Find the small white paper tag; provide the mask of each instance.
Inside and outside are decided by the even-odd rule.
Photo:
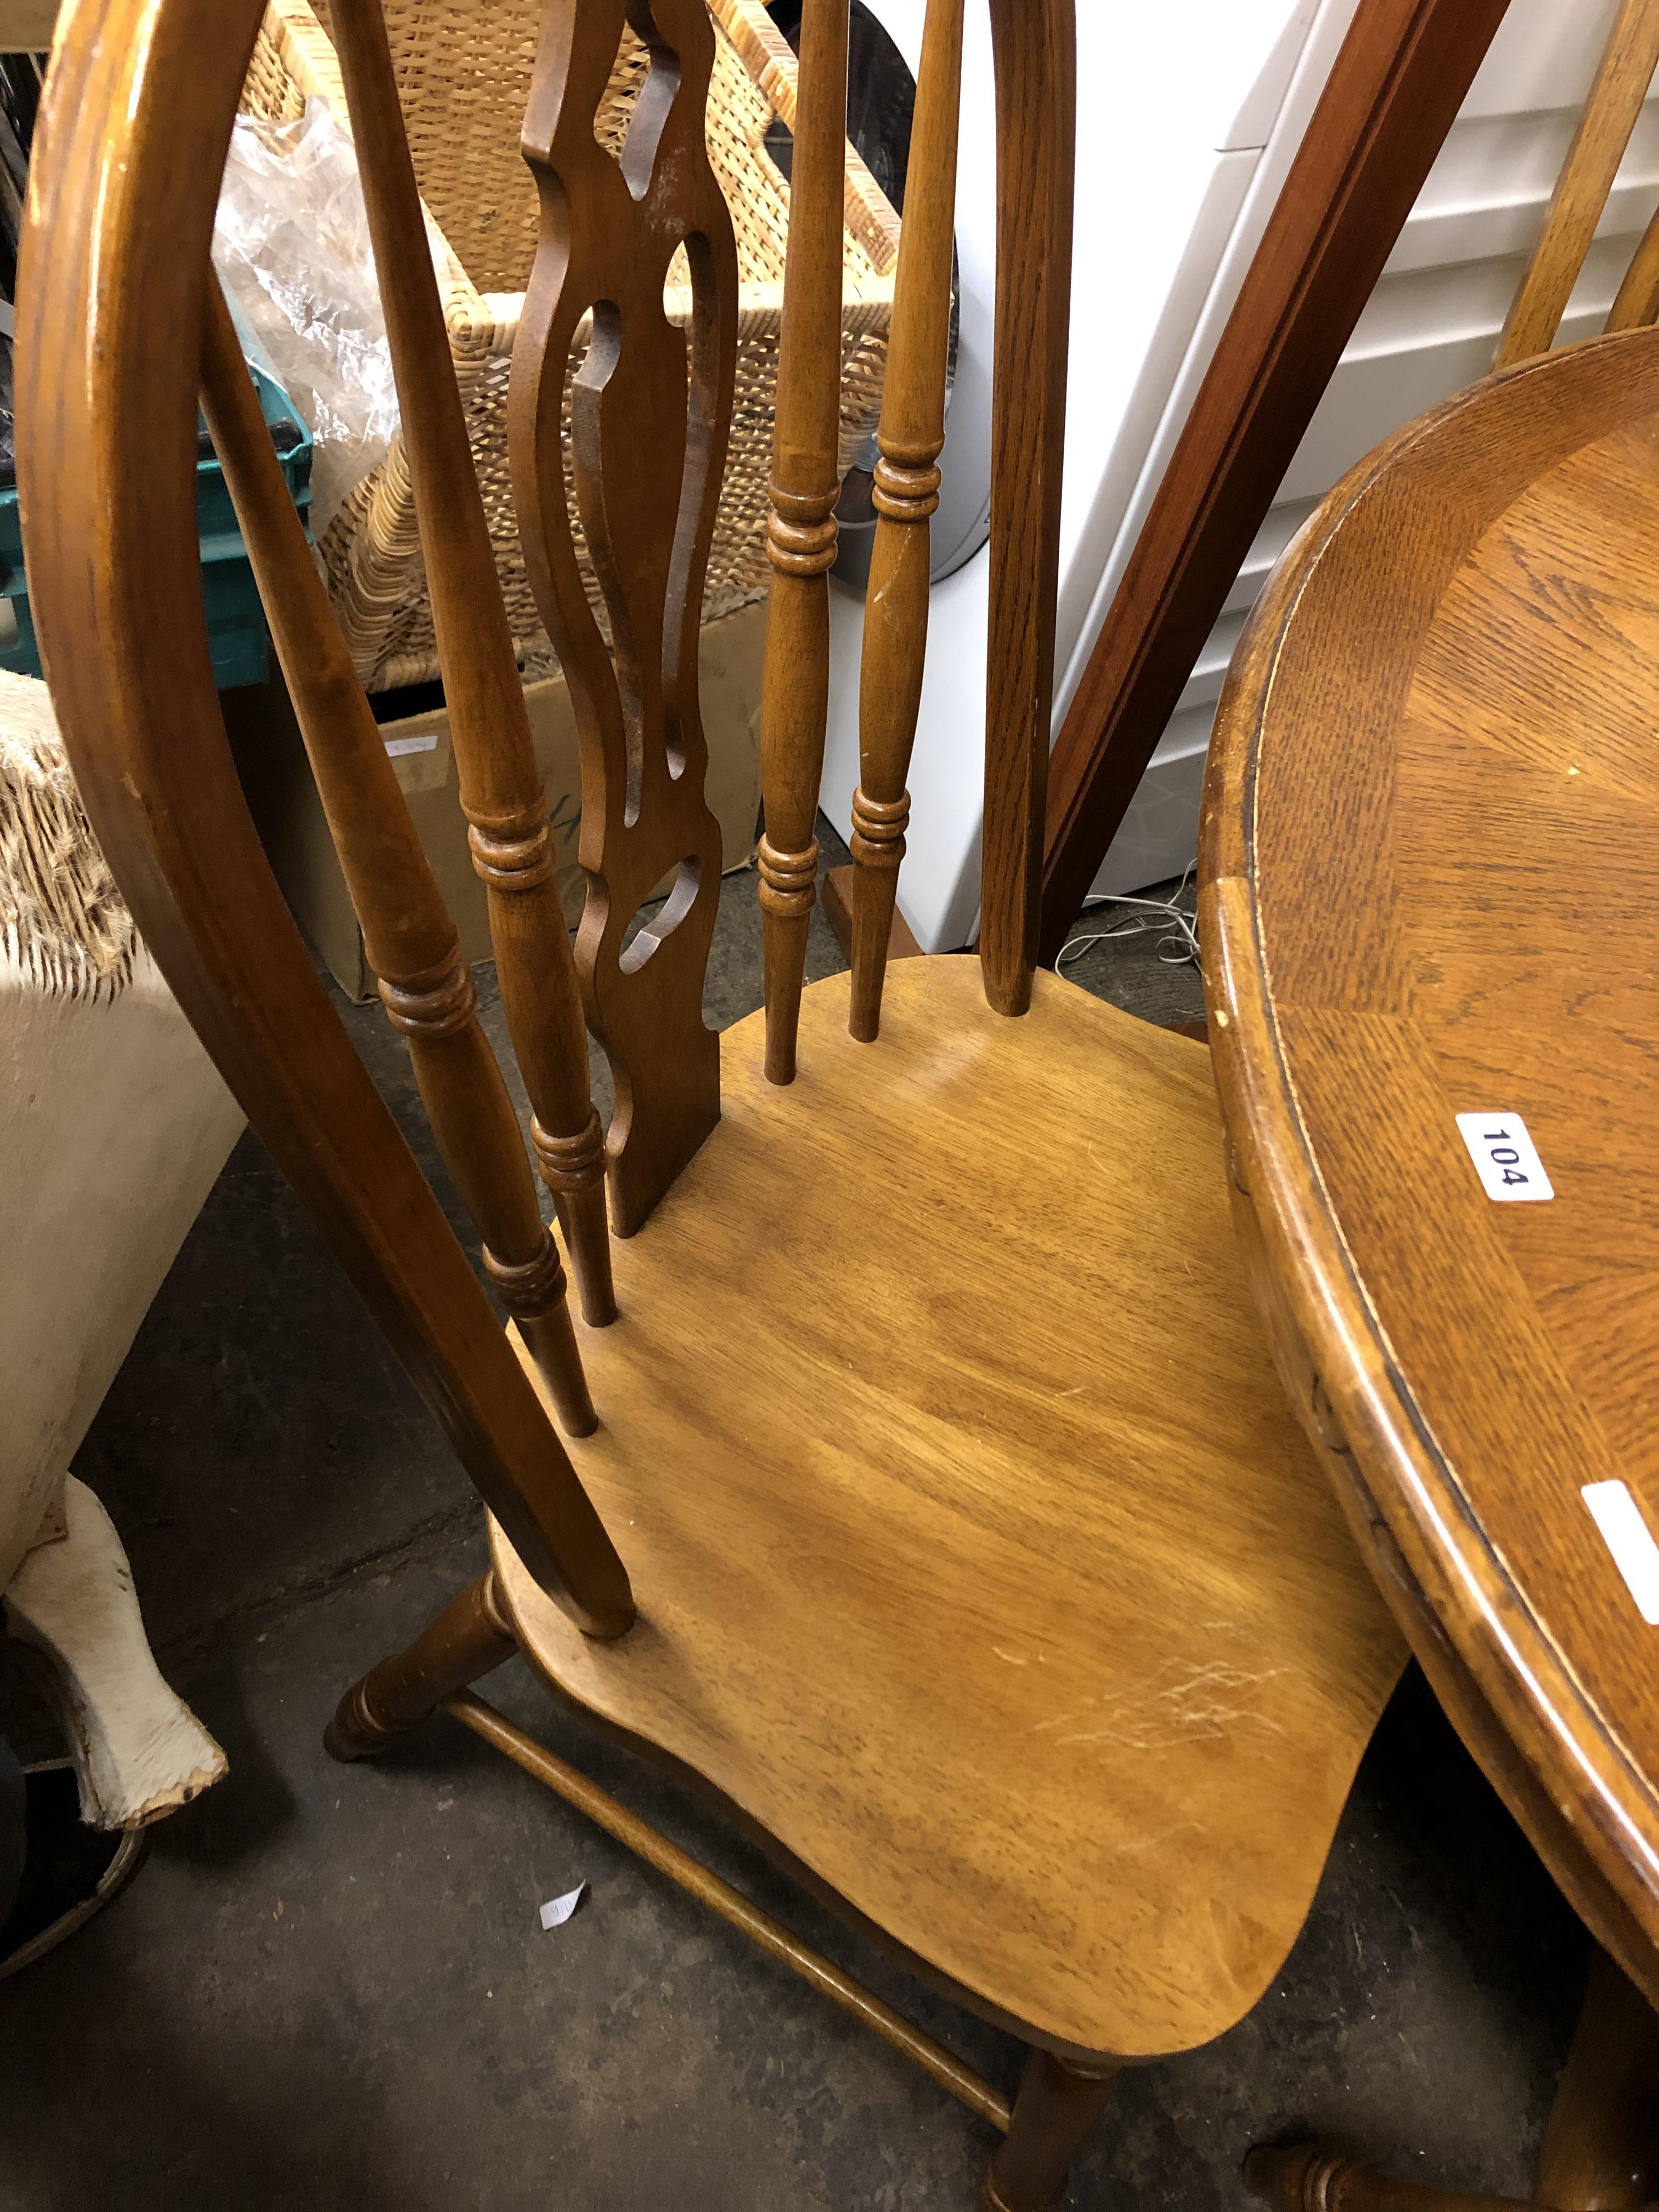
[[[584,1880],[573,1890],[543,1904],[539,1909],[540,1926],[544,1932],[565,1924],[572,1917],[587,1889],[589,1884]]]
[[[1499,1202],[1552,1200],[1555,1193],[1522,1119],[1513,1113],[1460,1113],[1455,1118],[1488,1198]]]
[[[385,750],[389,757],[395,757],[434,751],[438,746],[438,732],[428,733],[385,739]]]
[[[1646,1624],[1659,1627],[1659,1545],[1643,1515],[1640,1506],[1624,1480],[1611,1480],[1584,1486],[1581,1493]]]

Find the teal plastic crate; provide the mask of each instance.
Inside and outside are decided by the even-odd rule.
[[[216,684],[221,690],[263,683],[269,673],[269,642],[264,612],[220,465],[199,424],[197,499],[203,590]],[[15,486],[0,488],[0,597],[9,604],[16,635],[0,635],[0,668],[38,678],[42,672],[25,579]],[[289,488],[307,530],[311,495],[312,438],[283,387],[257,364],[250,366]]]

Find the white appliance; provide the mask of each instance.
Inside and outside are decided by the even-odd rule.
[[[1177,0],[1155,11],[1079,6],[1077,206],[1054,711],[1056,731],[1081,676],[1098,628],[1358,0]],[[1188,684],[1094,888],[1116,896],[1181,873],[1195,853],[1199,788],[1215,704],[1245,615],[1273,560],[1313,504],[1353,460],[1413,413],[1483,374],[1609,29],[1618,0],[1515,0]],[[944,459],[947,502],[937,527],[928,661],[909,786],[914,805],[898,902],[925,950],[968,943],[977,927],[988,560],[982,519],[988,489],[990,334],[994,277],[994,106],[988,24],[982,5],[970,4],[964,61],[957,214],[961,334]],[[1659,198],[1659,102],[1649,102],[1563,331],[1564,340],[1588,334],[1610,304],[1625,260]],[[858,778],[857,700],[862,595],[831,579],[832,683],[823,805],[844,836]],[[926,0],[866,0],[915,70]]]

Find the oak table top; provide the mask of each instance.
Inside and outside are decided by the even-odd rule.
[[[1449,1711],[1594,1932],[1651,2000],[1659,1998],[1659,335],[1646,331],[1572,348],[1491,380],[1411,425],[1338,485],[1278,569],[1247,631],[1220,711],[1206,794],[1200,912],[1212,1039],[1239,1223],[1280,1368],[1389,1599]]]

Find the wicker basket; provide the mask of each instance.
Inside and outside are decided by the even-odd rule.
[[[451,343],[517,651],[531,672],[545,675],[556,665],[530,592],[513,513],[506,437],[506,397],[511,351],[537,238],[535,189],[517,148],[544,0],[386,0],[408,133],[428,214]],[[708,568],[703,619],[712,621],[765,595],[764,534],[789,189],[763,143],[774,118],[793,125],[796,59],[757,0],[709,0],[717,48],[706,130],[710,156],[732,213],[741,277],[738,364],[730,451]],[[320,549],[332,599],[360,676],[371,690],[426,682],[439,673],[408,472],[400,441],[394,440],[386,462],[358,484],[330,524]],[[880,404],[899,221],[870,173],[848,147],[841,457],[843,471],[875,428]],[[347,114],[333,48],[307,0],[270,0],[241,100],[244,112],[276,120],[295,118],[313,93],[328,98],[343,125]],[[645,69],[644,47],[625,32],[598,132],[613,148],[619,145]],[[692,298],[671,270],[670,318],[689,326]],[[578,524],[583,572],[603,624],[604,610]]]

